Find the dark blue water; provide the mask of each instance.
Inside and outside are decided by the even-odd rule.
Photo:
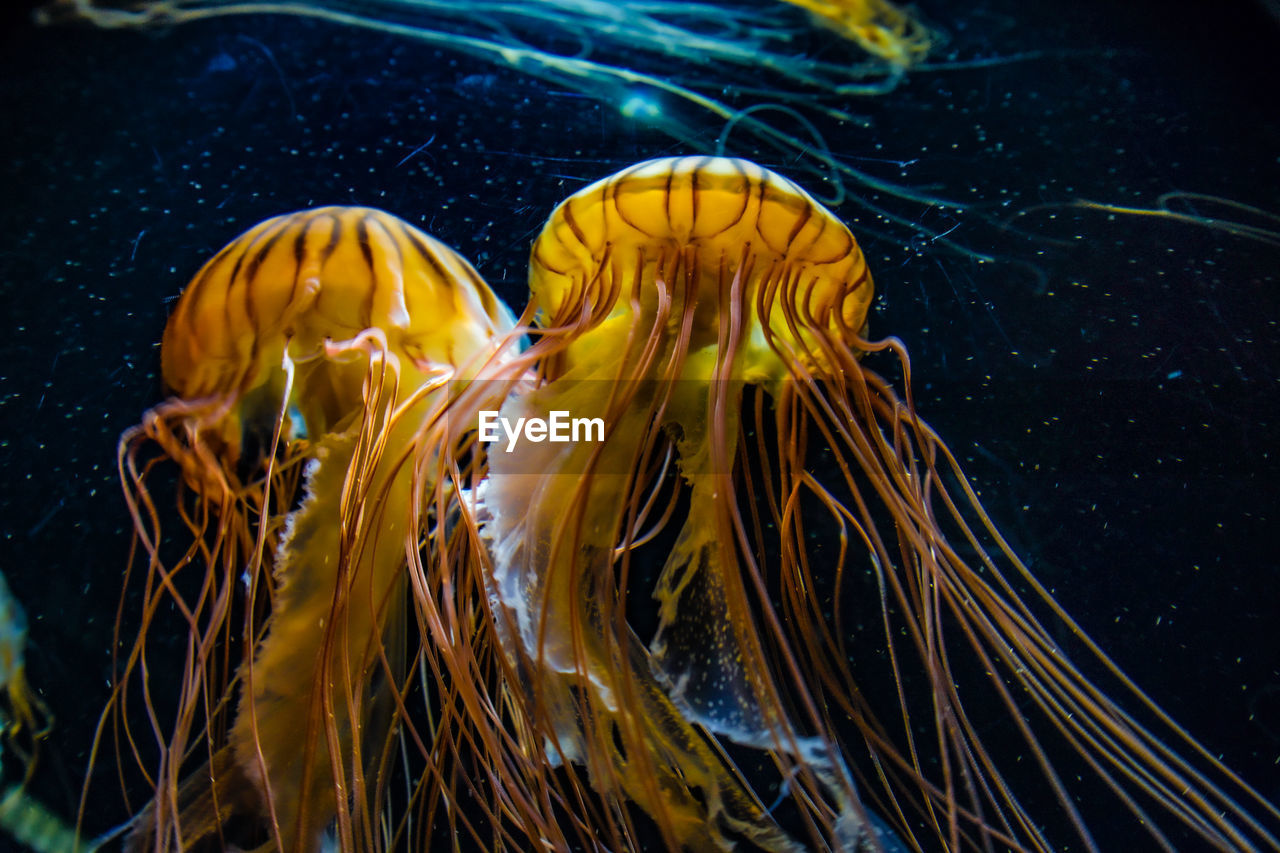
[[[1156,5],[986,3],[920,5],[951,41],[935,57],[965,66],[916,71],[893,93],[844,103],[865,122],[821,129],[830,149],[874,175],[972,205],[963,215],[849,185],[864,201],[839,208],[863,244],[880,292],[871,332],[900,335],[912,352],[918,406],[962,459],[997,523],[1069,611],[1161,705],[1265,795],[1280,798],[1280,486],[1280,248],[1207,226],[1061,206],[1077,199],[1148,208],[1164,193],[1193,191],[1280,213],[1280,27],[1257,7],[1241,2],[1211,13]],[[0,527],[0,568],[29,611],[29,674],[58,718],[34,788],[56,811],[73,812],[96,718],[107,696],[113,625],[130,536],[114,466],[117,436],[160,398],[157,349],[168,306],[203,260],[251,224],[280,212],[323,204],[373,204],[419,224],[469,257],[512,307],[522,307],[528,244],[552,205],[581,186],[638,159],[692,150],[588,97],[485,62],[379,35],[284,18],[235,18],[144,34],[12,24],[0,56]],[[810,169],[744,142],[739,150],[823,193]],[[1200,199],[1177,210],[1280,229],[1276,222]],[[89,816],[94,831],[124,817],[123,805],[104,803]],[[722,127],[704,120],[692,141],[711,147]]]

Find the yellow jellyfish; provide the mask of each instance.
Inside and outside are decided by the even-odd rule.
[[[926,57],[932,44],[931,33],[907,11],[885,0],[785,0],[792,4],[808,10],[843,36],[855,42],[869,53],[894,65],[905,68],[917,64]]]
[[[489,476],[479,490],[478,520],[493,557],[493,584],[505,611],[510,648],[534,688],[529,708],[535,731],[550,739],[549,756],[586,765],[593,783],[608,798],[631,799],[653,818],[669,849],[723,850],[741,837],[764,849],[804,849],[778,826],[744,778],[700,729],[772,753],[796,800],[807,804],[805,842],[851,850],[868,837],[869,825],[845,770],[838,744],[825,735],[819,709],[801,706],[802,726],[791,723],[750,612],[758,594],[739,554],[732,500],[739,427],[737,413],[743,382],[775,384],[787,375],[786,361],[773,352],[759,319],[760,299],[791,299],[803,285],[811,310],[833,337],[852,338],[864,323],[872,282],[851,234],[799,189],[742,160],[692,159],[647,162],[578,193],[559,207],[533,246],[530,295],[546,336],[529,351],[542,359],[542,387],[509,400],[497,417],[505,442],[489,446]],[[626,577],[653,499],[654,484],[644,473],[670,452],[689,490],[687,514],[658,582],[659,633],[647,649],[626,622]],[[615,841],[635,834],[624,811],[611,815]],[[543,423],[544,442],[522,441],[521,424]],[[799,347],[817,345],[808,333],[799,334]]]
[[[443,244],[395,217],[374,209],[330,207],[274,217],[245,232],[209,261],[185,290],[166,327],[161,352],[163,377],[172,395],[121,438],[119,461],[147,570],[139,634],[121,672],[108,715],[154,792],[130,842],[134,849],[182,849],[202,840],[225,846],[265,843],[283,851],[314,850],[330,824],[342,849],[373,848],[382,830],[376,810],[395,709],[406,679],[405,622],[414,562],[446,479],[437,466],[458,464],[449,449],[463,423],[441,416],[449,404],[448,384],[499,363],[514,319],[466,260]],[[187,654],[173,725],[164,724],[154,706],[148,651],[158,614],[175,607],[187,629]],[[191,543],[179,557],[171,556],[152,489],[162,459],[175,460],[182,473],[178,508]],[[132,724],[130,703],[141,698],[161,751],[153,763]]]
[[[791,181],[742,159],[686,157],[643,162],[577,192],[554,211],[532,249],[530,290],[539,329],[527,354],[539,375],[477,421],[489,468],[470,505],[487,554],[497,635],[517,680],[511,701],[522,751],[558,768],[557,797],[593,815],[582,842],[639,850],[655,832],[667,849],[723,850],[743,841],[762,849],[1055,849],[1097,846],[1074,797],[1109,798],[1158,844],[1168,847],[1172,827],[1223,850],[1275,845],[1276,810],[1223,767],[1124,678],[1039,585],[994,528],[950,452],[914,409],[907,356],[899,341],[864,338],[873,282],[855,239],[840,221]],[[894,714],[876,716],[849,664],[863,649],[880,649],[892,673]],[[1115,677],[1128,710],[1081,673],[1053,637],[1062,626]],[[870,574],[879,626],[849,637],[844,589]],[[902,368],[905,397],[861,362],[871,352]],[[648,578],[657,614],[636,591]]]

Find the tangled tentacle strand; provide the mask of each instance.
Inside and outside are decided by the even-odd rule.
[[[883,0],[792,0],[770,6],[683,2],[604,2],[600,0],[533,0],[515,4],[501,0],[366,0],[356,3],[321,0],[145,0],[117,3],[94,0],[51,0],[36,16],[43,24],[82,20],[107,29],[159,29],[226,16],[289,15],[384,33],[517,71],[607,104],[625,117],[638,119],[695,150],[720,128],[733,128],[745,145],[775,152],[828,179],[832,204],[844,200],[846,183],[928,205],[963,209],[963,202],[939,198],[927,189],[900,186],[876,177],[835,156],[807,118],[800,118],[810,136],[796,135],[794,122],[773,122],[769,112],[820,118],[855,129],[865,123],[848,109],[848,98],[892,92],[912,67],[919,67],[937,36],[903,9]],[[798,44],[815,21],[858,47],[832,60],[808,55]],[[925,231],[912,218],[880,213],[911,231]],[[548,35],[571,46],[563,51],[545,48]],[[797,19],[791,6],[809,10],[811,20]],[[723,154],[726,131],[715,154]]]

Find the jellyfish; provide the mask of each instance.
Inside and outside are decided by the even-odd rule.
[[[466,260],[443,244],[389,213],[362,207],[327,207],[270,218],[232,241],[199,271],[178,302],[164,333],[160,365],[170,396],[121,437],[118,460],[146,569],[138,637],[129,651],[99,732],[114,720],[117,749],[133,754],[153,794],[132,835],[133,849],[184,849],[200,841],[223,845],[267,843],[282,851],[314,850],[330,826],[343,849],[373,847],[382,774],[409,663],[405,641],[411,559],[436,517],[436,501],[449,487],[439,466],[460,464],[449,448],[462,421],[441,416],[451,404],[448,386],[501,361],[513,317]],[[186,658],[171,724],[163,722],[150,662],[161,613],[175,608],[186,631]],[[177,513],[186,529],[185,550],[173,557],[166,512],[152,495],[165,459],[178,464]],[[131,719],[140,695],[160,754],[152,760]]]
[[[640,163],[582,189],[557,207],[534,243],[529,267],[536,379],[513,387],[499,411],[483,414],[490,430],[485,478],[465,500],[484,550],[496,634],[516,680],[511,700],[522,751],[557,769],[556,796],[592,815],[582,842],[638,850],[656,836],[667,849],[724,850],[743,842],[761,849],[1098,849],[1077,798],[1108,799],[1157,845],[1171,849],[1182,831],[1219,850],[1275,847],[1277,811],[1158,709],[1071,620],[999,535],[951,452],[914,408],[908,355],[899,340],[866,337],[873,282],[857,241],[836,217],[796,184],[749,161],[681,156]],[[889,672],[889,715],[863,691],[853,662],[878,655]],[[1085,675],[1054,636],[1066,636],[1117,685],[1107,690]],[[900,370],[903,393],[863,362],[877,359]],[[856,633],[847,621],[855,610],[873,615]],[[849,601],[854,587],[871,600]]]
[[[843,36],[855,42],[867,52],[884,60],[895,66],[906,68],[918,63],[926,57],[932,44],[932,34],[906,11],[884,0],[785,0],[808,10]]]
[[[904,8],[883,0],[787,0],[771,4],[740,5],[709,2],[604,2],[600,0],[534,0],[519,4],[488,0],[456,3],[445,0],[365,0],[356,4],[331,0],[228,2],[224,0],[143,0],[127,3],[98,0],[49,0],[35,15],[41,24],[81,21],[106,29],[165,29],[227,16],[288,15],[381,33],[527,75],[609,106],[621,119],[653,128],[687,148],[722,155],[730,151],[763,152],[794,160],[823,181],[831,204],[845,200],[847,185],[864,189],[847,197],[899,227],[952,247],[955,243],[921,226],[915,217],[872,206],[863,198],[880,192],[928,208],[966,210],[965,200],[940,196],[926,188],[894,183],[864,170],[847,157],[848,144],[828,146],[824,133],[854,133],[868,121],[849,108],[849,98],[879,96],[894,90],[910,70],[922,69],[931,46],[940,38]],[[813,36],[823,49],[808,52],[799,40]],[[795,20],[796,8],[806,10],[811,21]]]

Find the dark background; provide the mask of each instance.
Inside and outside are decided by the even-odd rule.
[[[881,177],[973,205],[963,215],[850,186],[866,203],[840,207],[871,262],[879,293],[871,333],[899,335],[911,350],[918,407],[961,458],[997,523],[1066,608],[1151,696],[1268,798],[1280,798],[1280,569],[1274,537],[1280,517],[1280,247],[1211,227],[1062,206],[1077,199],[1148,208],[1170,190],[1208,194],[1280,213],[1280,136],[1276,22],[1258,5],[985,2],[920,5],[950,42],[891,94],[847,102],[864,126],[824,129],[827,144],[844,160]],[[635,160],[691,150],[591,99],[493,65],[377,34],[282,18],[224,19],[152,33],[33,27],[11,12],[0,58],[0,323],[0,567],[30,616],[29,675],[58,718],[34,790],[59,813],[73,813],[95,722],[108,693],[110,637],[130,535],[114,466],[117,436],[160,398],[157,346],[170,302],[207,257],[251,224],[276,213],[323,204],[367,204],[393,211],[461,250],[518,312],[530,239],[553,205],[574,190]],[[1205,201],[1178,209],[1280,230],[1277,220]],[[816,191],[825,189],[804,166],[763,151],[762,161]],[[95,803],[89,820],[94,832],[125,818],[118,804]],[[694,141],[711,147],[721,128],[708,121]],[[921,226],[907,228],[876,216],[877,208]],[[939,233],[987,262],[928,237]]]

